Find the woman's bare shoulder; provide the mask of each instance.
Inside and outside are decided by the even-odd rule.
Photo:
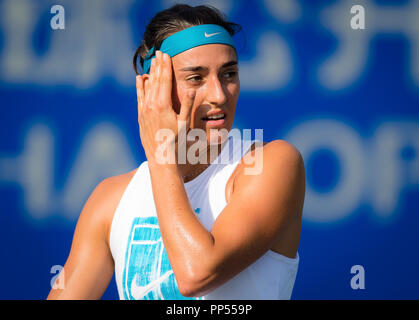
[[[98,186],[98,188],[100,184],[102,190],[104,194],[105,192],[106,196],[120,197],[124,191],[135,174],[138,168],[135,168],[134,170],[118,175],[112,176],[102,180]]]
[[[95,221],[98,225],[101,225],[104,229],[106,241],[108,244],[110,227],[114,214],[125,191],[129,183],[137,171],[137,167],[135,169],[126,173],[109,177],[101,181],[96,187],[90,196],[85,206],[84,211],[88,211],[91,216],[91,219]]]
[[[275,155],[282,155],[286,153],[293,153],[298,155],[299,153],[298,149],[292,144],[291,143],[284,140],[278,139],[267,142],[268,141],[261,141],[261,143],[257,144],[258,143],[253,143],[251,147],[246,154],[245,154],[243,159],[245,159],[245,157],[250,157],[254,156],[256,151],[258,147],[261,151],[263,148],[263,153],[264,152],[268,151],[269,155],[277,154]]]
[[[119,175],[109,177],[101,181],[97,186],[93,193],[96,193],[95,196],[99,201],[108,207],[116,207],[120,200],[126,188],[136,172],[137,168],[129,172]]]
[[[260,161],[259,165],[262,165],[262,170],[267,164],[266,168],[270,168],[269,164],[274,165],[282,158],[290,163],[294,163],[299,161],[298,160],[301,156],[299,150],[292,144],[284,140],[277,139],[268,142],[264,141],[260,141],[260,143],[253,143],[252,145],[244,155],[242,159],[238,165],[236,169],[237,175],[240,175],[244,173],[244,169],[253,167],[259,163],[256,162]]]
[[[294,145],[284,140],[278,140],[280,139],[267,142],[262,142],[259,144],[254,143],[248,151],[243,157],[237,167],[233,176],[233,190],[235,190],[238,185],[249,187],[251,186],[251,181],[268,181],[272,178],[283,180],[293,174],[296,178],[298,175],[298,180],[305,180],[304,165],[300,152]]]

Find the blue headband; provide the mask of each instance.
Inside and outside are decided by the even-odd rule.
[[[203,25],[193,26],[178,32],[170,36],[163,41],[159,50],[164,53],[166,53],[171,57],[172,57],[189,49],[199,46],[209,44],[224,44],[229,45],[235,49],[233,40],[230,34],[221,26],[213,24],[205,24]],[[155,48],[152,47],[144,59],[143,68],[144,73],[149,73],[151,61],[155,56]]]

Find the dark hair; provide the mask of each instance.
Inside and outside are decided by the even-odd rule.
[[[135,52],[133,59],[133,66],[136,73],[138,76],[137,65],[138,56],[143,67],[144,59],[150,49],[154,46],[157,51],[159,49],[164,39],[175,33],[192,26],[207,24],[215,24],[221,26],[226,29],[228,33],[232,36],[242,30],[241,25],[227,21],[224,14],[214,7],[207,5],[201,5],[193,7],[185,4],[177,4],[156,14],[146,28],[144,33],[142,42]]]

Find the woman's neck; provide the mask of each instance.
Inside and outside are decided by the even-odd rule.
[[[219,156],[224,145],[224,144],[208,145],[204,148],[198,150],[195,146],[196,151],[194,156],[190,155],[191,152],[190,149],[193,145],[188,147],[186,153],[186,164],[178,164],[179,171],[185,182],[191,181],[202,173],[205,169],[209,167],[214,160]],[[191,163],[190,160],[192,160],[197,163]],[[194,159],[187,159],[191,157]]]

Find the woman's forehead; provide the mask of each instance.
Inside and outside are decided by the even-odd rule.
[[[178,70],[187,67],[197,66],[208,67],[219,67],[229,62],[233,61],[237,61],[235,49],[228,45],[222,44],[209,44],[192,48],[185,51],[173,57],[172,60],[174,68]]]

